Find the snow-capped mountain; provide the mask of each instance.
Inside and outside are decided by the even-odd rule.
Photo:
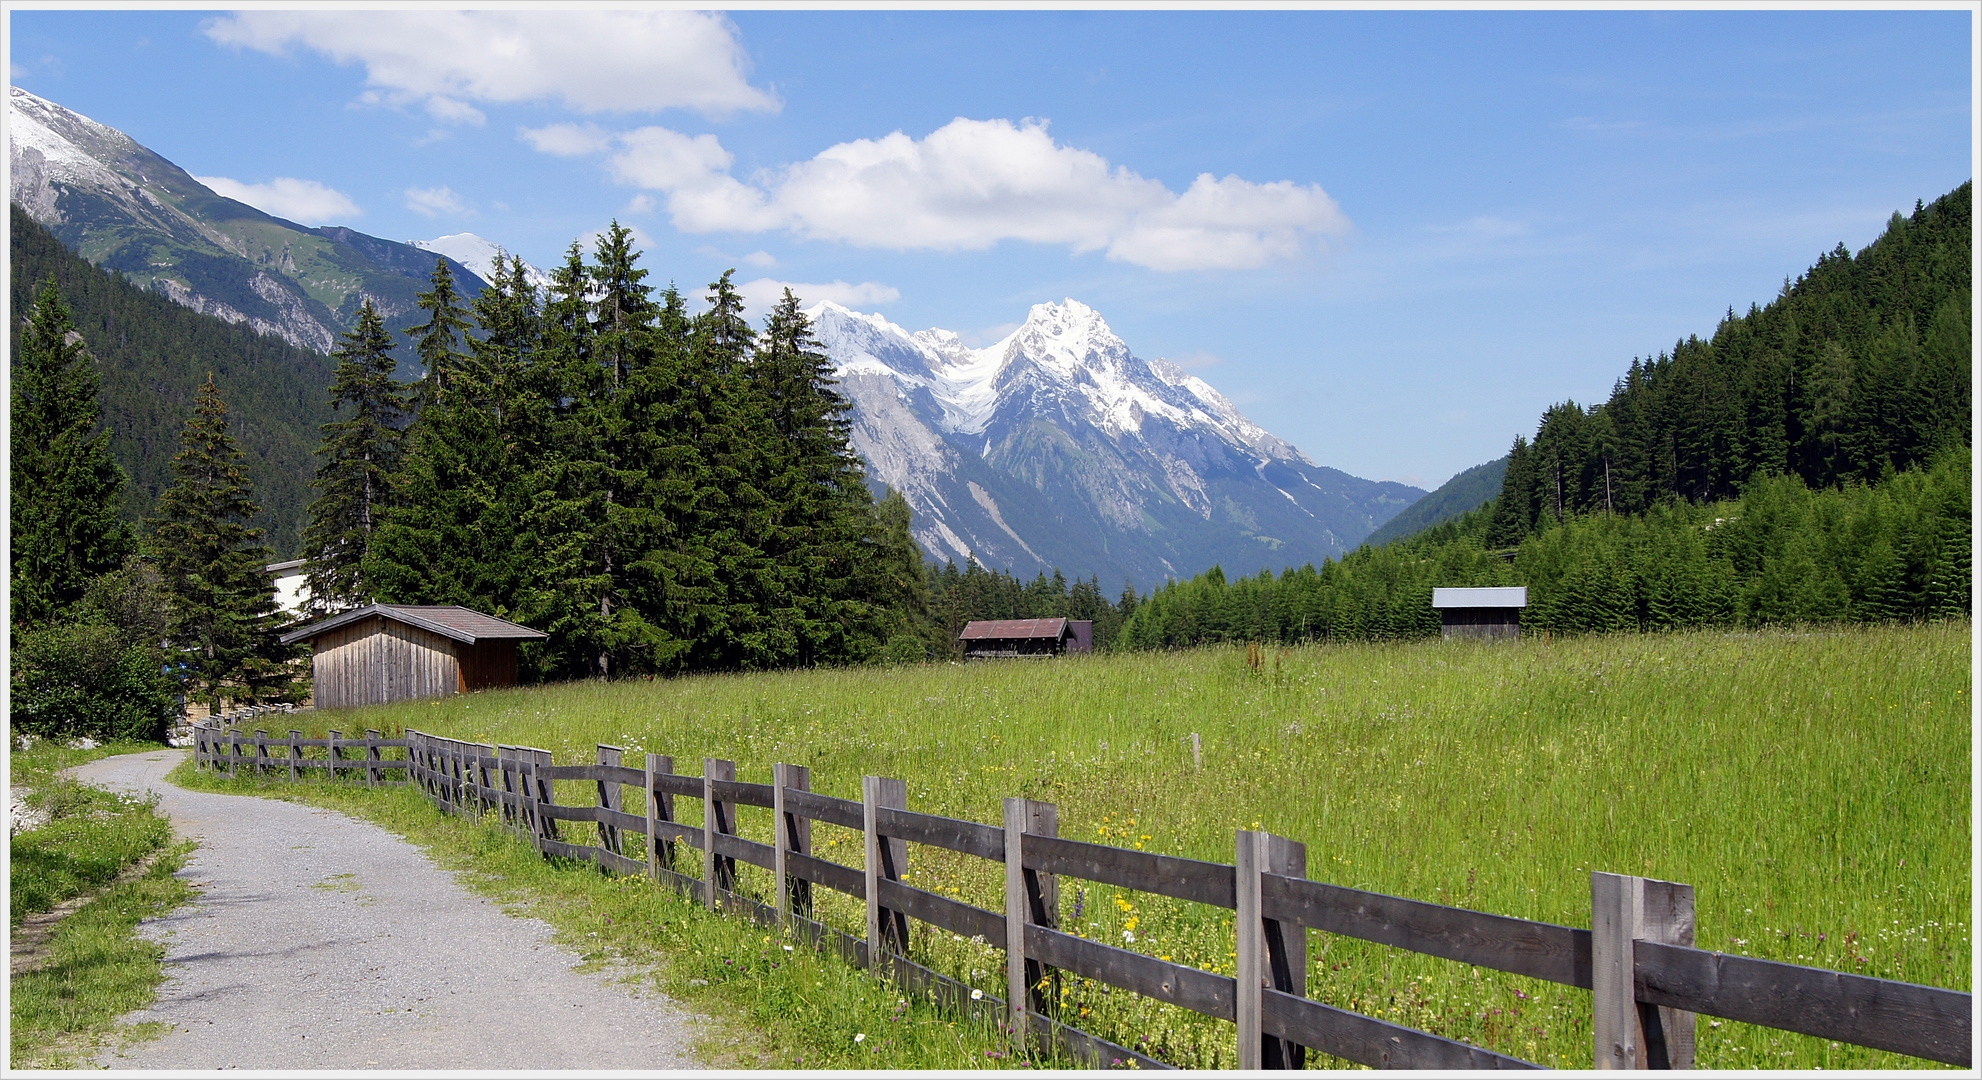
[[[496,281],[495,261],[499,258],[506,260],[512,256],[503,246],[472,233],[464,232],[432,239],[411,241],[414,247],[445,256],[470,270],[485,282]],[[552,282],[548,273],[526,261],[524,265],[525,279],[542,295],[547,292]]]
[[[1362,480],[1322,466],[1252,422],[1212,386],[1166,361],[1137,358],[1094,309],[1069,299],[1034,306],[1021,328],[986,349],[971,349],[949,330],[907,331],[883,318],[827,303],[809,310],[816,336],[839,370],[840,390],[851,402],[854,445],[868,463],[870,480],[901,490],[913,509],[916,538],[933,558],[977,561],[1025,575],[1054,567],[1078,576],[1101,574],[1109,585],[1125,576],[1144,588],[1218,564],[1238,574],[1337,557],[1423,493],[1406,485]]]
[[[436,263],[433,253],[338,226],[310,228],[221,195],[122,132],[16,87],[9,87],[8,120],[11,201],[84,258],[199,311],[280,336],[298,345],[327,353],[354,323],[362,300],[370,299],[391,326],[401,326]],[[483,281],[456,260],[464,296],[478,295]]]

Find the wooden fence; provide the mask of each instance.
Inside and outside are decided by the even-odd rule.
[[[701,774],[675,773],[672,757],[647,753],[640,768],[623,764],[621,749],[600,745],[594,765],[555,765],[544,749],[465,743],[408,730],[404,739],[300,739],[199,730],[195,749],[202,766],[296,778],[302,769],[326,769],[377,784],[383,771],[398,770],[444,812],[495,815],[548,856],[587,860],[616,873],[648,875],[718,908],[740,909],[966,1011],[1002,1015],[1013,1033],[1091,1064],[1166,1065],[1061,1023],[1041,986],[1060,970],[1237,1024],[1240,1068],[1299,1068],[1309,1048],[1376,1068],[1538,1068],[1526,1061],[1330,1005],[1306,996],[1307,930],[1318,930],[1592,991],[1596,1068],[1692,1068],[1696,1017],[1702,1014],[1968,1067],[1971,1063],[1972,999],[1969,993],[1696,949],[1692,886],[1609,873],[1593,873],[1591,930],[1500,916],[1322,883],[1307,878],[1305,844],[1262,832],[1238,831],[1233,865],[1200,861],[1060,838],[1055,804],[1009,797],[1001,826],[910,812],[903,780],[865,776],[859,802],[814,793],[806,767],[775,763],[772,784],[738,782],[734,762],[705,758]],[[1227,977],[1064,932],[1059,927],[1058,880],[1065,877],[1187,900],[1236,912],[1236,977]],[[913,921],[1005,948],[1008,992],[1003,1002],[915,964],[906,957]],[[1004,910],[983,909],[902,883],[911,842],[1005,864]],[[809,918],[815,885],[865,902],[865,936],[848,935]],[[859,869],[816,857],[811,828],[821,823],[862,833],[865,856]],[[776,904],[767,906],[733,891],[738,860],[772,872]],[[771,811],[775,843],[762,844],[736,835],[740,806]],[[557,781],[586,782],[591,806],[559,803]],[[678,871],[679,844],[700,851],[700,877]],[[596,825],[596,842],[576,842],[559,823]],[[677,817],[677,797],[701,802],[699,825]],[[637,813],[623,801],[628,787],[638,793]],[[404,759],[382,759],[380,750],[401,747]],[[302,750],[321,747],[328,756],[305,760]]]

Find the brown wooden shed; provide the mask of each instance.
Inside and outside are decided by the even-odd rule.
[[[548,639],[542,632],[463,607],[374,604],[321,619],[281,636],[284,645],[307,640],[313,647],[314,703],[321,708],[339,708],[438,697],[459,692],[516,685],[518,642]]]
[[[1066,618],[1014,620],[984,620],[968,622],[959,636],[966,660],[1032,658],[1060,655],[1076,640],[1076,632]]]

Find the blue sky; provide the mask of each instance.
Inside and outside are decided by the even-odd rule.
[[[284,216],[410,241],[470,230],[544,266],[615,216],[639,230],[654,279],[696,289],[732,266],[739,282],[798,283],[800,295],[880,312],[912,330],[938,325],[988,344],[1040,302],[1070,296],[1096,307],[1137,354],[1182,362],[1323,465],[1430,486],[1500,453],[1554,401],[1600,402],[1628,363],[1770,297],[1826,249],[1869,244],[1889,216],[1969,180],[1975,165],[1972,13],[1954,8],[1916,11],[733,12],[723,17],[678,10],[530,12],[10,10],[10,81],[129,134],[194,174]]]

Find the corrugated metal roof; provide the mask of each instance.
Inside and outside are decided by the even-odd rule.
[[[1521,608],[1527,605],[1527,587],[1472,587],[1468,588],[1435,588],[1432,603],[1433,609],[1460,608]]]
[[[967,624],[959,636],[959,640],[1057,639],[1067,633],[1067,621],[1064,617],[1051,619],[997,620],[974,621]]]
[[[329,617],[283,635],[280,639],[284,645],[310,639],[322,633],[376,615],[428,630],[457,641],[473,644],[481,640],[513,639],[520,640],[544,640],[549,635],[515,623],[458,606],[434,606],[373,604]]]

